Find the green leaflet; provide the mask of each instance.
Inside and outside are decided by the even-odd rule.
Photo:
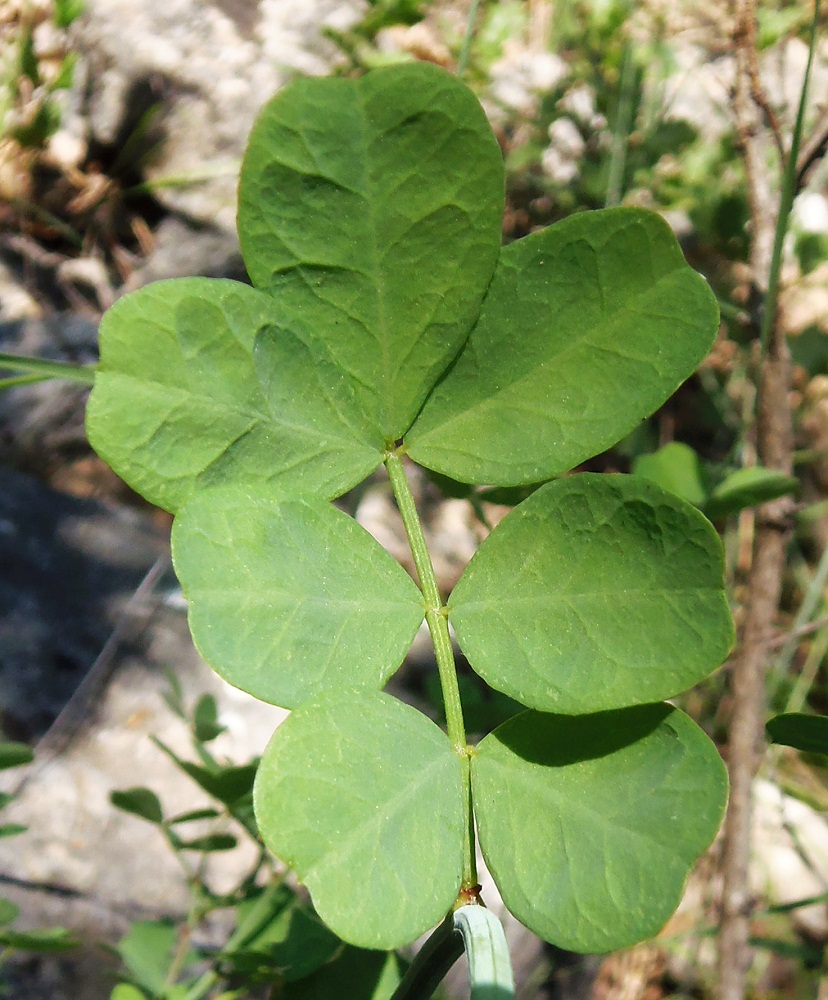
[[[697,453],[689,446],[680,442],[670,442],[654,453],[639,456],[634,460],[633,472],[662,486],[703,510],[707,517],[717,519],[737,512],[743,509],[776,499],[797,490],[799,483],[796,478],[777,471],[757,466],[738,469],[726,475],[711,492],[707,484],[712,477],[710,472],[704,469]]]
[[[659,448],[656,452],[637,456],[633,462],[633,473],[654,482],[662,488],[671,492],[697,507],[701,508],[707,498],[707,491],[704,484],[702,463],[696,451],[682,442],[673,441]]]
[[[356,407],[352,386],[312,344],[275,324],[280,313],[269,296],[230,280],[191,278],[158,282],[123,298],[106,313],[100,327],[101,361],[87,410],[87,429],[93,447],[125,481],[153,503],[175,512],[198,487],[242,480],[261,483],[277,491],[288,490],[331,498],[353,486],[381,464],[383,441],[366,426]]]
[[[704,508],[708,516],[717,518],[740,511],[745,508],[776,499],[796,491],[799,487],[798,479],[775,470],[754,466],[736,470],[726,477],[713,491]]]
[[[502,521],[473,557],[449,600],[450,617],[462,648],[473,668],[494,688],[532,708],[569,713],[592,712],[669,698],[698,682],[723,661],[733,642],[733,626],[723,586],[723,546],[709,523],[694,507],[640,478],[584,474],[553,481],[535,492]]]
[[[285,985],[283,993],[284,1000],[330,1000],[333,996],[338,1000],[390,1000],[399,984],[404,972],[404,963],[398,954],[359,949],[349,946],[344,946],[333,961],[324,966],[311,976]]]
[[[722,820],[728,784],[724,765],[708,737],[688,718],[669,705],[652,705],[575,717],[526,712],[502,725],[480,743],[472,760],[473,797],[482,852],[508,909],[542,939],[577,952],[602,952],[624,947],[657,933],[678,904],[687,874],[700,853],[710,844]]]
[[[432,65],[418,64],[381,69],[358,79],[302,79],[294,82],[265,106],[251,134],[240,181],[239,226],[242,251],[253,283],[271,294],[291,326],[325,341],[337,366],[362,387],[364,407],[372,425],[391,443],[409,427],[436,380],[459,350],[475,320],[498,257],[503,209],[503,166],[499,148],[477,98],[454,77]]]
[[[214,669],[233,684],[268,702],[291,708],[322,691],[342,686],[380,689],[399,666],[425,613],[420,591],[397,562],[354,520],[324,501],[313,499],[277,499],[259,487],[229,486],[198,493],[178,514],[173,528],[173,552],[176,571],[189,602],[189,623],[197,648]]]
[[[828,755],[828,718],[800,713],[786,713],[773,717],[765,726],[771,742],[789,746],[805,752]]]
[[[691,374],[713,344],[719,312],[707,283],[687,265],[675,237],[660,216],[639,209],[623,208],[578,214],[504,248],[477,324],[456,364],[438,385],[406,437],[410,457],[427,467],[464,482],[504,486],[540,482],[563,472],[612,445],[658,407]]]
[[[318,913],[333,931],[353,945],[388,950],[407,944],[446,916],[460,888],[463,850],[464,818],[460,760],[444,734],[421,713],[385,694],[341,691],[303,703],[279,728],[265,751],[254,788],[255,813],[264,841],[274,853],[293,868],[310,892]]]

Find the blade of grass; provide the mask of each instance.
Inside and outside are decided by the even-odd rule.
[[[619,90],[619,96],[611,144],[605,207],[613,207],[619,205],[624,192],[623,188],[629,135],[631,130],[634,103],[635,75],[632,44],[628,40],[624,48]]]
[[[28,373],[42,380],[57,378],[73,381],[88,385],[93,385],[97,365],[80,365],[57,361],[51,361],[38,358],[4,353],[0,353],[0,368]]]
[[[44,376],[33,374],[24,375],[0,379],[0,391],[37,383],[51,379],[54,376]]]
[[[777,694],[798,647],[802,630],[812,619],[822,604],[824,588],[828,582],[828,546],[825,546],[816,570],[811,579],[790,630],[790,636],[782,647],[773,666],[770,680],[769,695],[771,703]],[[799,709],[792,709],[789,703],[785,711],[796,711]]]
[[[783,249],[797,182],[797,166],[804,122],[810,78],[816,45],[820,0],[814,0],[813,18],[811,23],[808,56],[800,94],[799,104],[782,181],[782,187],[773,247],[767,292],[765,298],[760,335],[761,353],[765,355],[776,320],[777,306],[781,277]]]
[[[480,0],[472,0],[468,16],[466,30],[458,60],[457,71],[458,78],[463,79],[467,69],[470,53],[471,45],[475,29]]]

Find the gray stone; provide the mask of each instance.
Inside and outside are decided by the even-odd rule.
[[[212,745],[217,756],[242,763],[259,754],[285,713],[227,686],[203,664],[193,648],[178,587],[169,571],[168,534],[148,512],[60,495],[33,479],[4,468],[0,493],[0,701],[5,735],[40,739],[34,765],[0,773],[0,788],[18,794],[3,812],[3,821],[28,826],[25,835],[0,839],[0,892],[20,905],[19,929],[60,925],[75,930],[85,947],[62,956],[23,956],[9,970],[7,999],[99,1000],[113,985],[113,965],[93,958],[100,943],[114,943],[134,919],[186,915],[188,895],[182,871],[160,834],[142,820],[114,809],[108,798],[113,790],[145,785],[157,792],[169,814],[207,805],[207,797],[149,739],[156,735],[184,757],[194,758],[185,725],[166,705],[167,669],[175,674],[190,707],[202,693],[214,693],[226,731]],[[228,891],[246,872],[255,851],[250,843],[210,858],[205,875],[216,891]],[[145,586],[148,572],[154,572],[154,587]]]
[[[76,688],[114,628],[124,602],[132,595],[146,573],[166,548],[166,538],[146,514],[60,494],[32,478],[4,468],[0,493],[0,648],[0,728],[17,738],[32,739],[43,734]]]
[[[238,168],[250,128],[261,105],[295,73],[324,74],[338,58],[336,47],[324,34],[325,28],[345,28],[357,20],[366,4],[360,0],[170,0],[90,0],[74,31],[74,44],[81,58],[75,90],[86,95],[85,113],[92,142],[123,150],[129,140],[137,155],[146,156],[145,175],[151,183],[177,177],[180,183],[157,189],[159,200],[195,219],[232,232],[235,221],[235,196]],[[160,111],[152,128],[146,129],[147,111]],[[126,40],[123,25],[130,26]]]

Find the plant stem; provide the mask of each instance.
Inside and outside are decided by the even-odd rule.
[[[514,1000],[514,982],[509,951],[502,924],[491,911],[477,904],[467,904],[454,912],[454,925],[462,935],[469,966],[469,976],[471,988],[471,1000]]]
[[[392,997],[392,1000],[428,1000],[447,973],[463,952],[463,939],[456,929],[451,914],[432,933],[415,957]]]
[[[808,86],[815,52],[820,4],[819,0],[815,0],[810,33],[810,41],[806,66],[801,89],[797,115],[792,133],[791,144],[783,176],[779,209],[775,229],[769,280],[762,315],[762,323],[759,340],[763,354],[767,351],[777,315],[777,302],[781,280],[783,248],[797,183],[797,164],[807,102]]]
[[[605,207],[611,207],[619,205],[624,192],[623,187],[626,164],[627,149],[632,121],[634,101],[635,71],[632,43],[628,40],[625,45],[619,87],[620,91],[612,137]]]
[[[748,973],[752,958],[750,931],[751,899],[748,876],[751,841],[752,784],[763,751],[766,702],[767,630],[778,614],[783,574],[794,515],[789,501],[783,499],[762,505],[756,512],[752,553],[739,648],[731,667],[732,708],[727,755],[730,779],[730,797],[724,827],[722,866],[723,881],[719,949],[719,1000],[744,1000]],[[812,57],[803,80],[797,125],[777,207],[769,185],[765,151],[767,138],[759,111],[768,104],[761,93],[758,105],[751,75],[757,52],[755,0],[734,0],[734,52],[736,67],[733,106],[746,177],[752,227],[749,259],[751,268],[750,325],[761,348],[756,398],[756,441],[758,461],[766,467],[792,475],[793,433],[790,406],[790,354],[784,331],[778,323],[777,304],[783,246],[792,194],[791,160],[795,161]],[[816,0],[811,32],[811,53],[814,49],[819,4]]]
[[[89,385],[93,385],[96,365],[77,365],[63,362],[43,360],[39,358],[0,353],[0,369],[6,369],[36,374],[42,379],[55,378],[60,378],[78,382]]]
[[[403,467],[399,450],[389,453],[385,462],[397,504],[401,514],[425,603],[425,616],[433,641],[443,696],[449,738],[457,751],[466,756],[466,738],[455,665],[445,608],[442,603],[432,562],[427,548],[415,502]]]
[[[769,697],[772,703],[780,689],[801,639],[802,630],[811,620],[823,601],[823,592],[828,579],[828,546],[826,546],[791,627],[791,633],[778,655],[771,679]],[[788,706],[784,711],[795,711]]]
[[[477,885],[476,861],[471,800],[470,762],[453,650],[448,627],[447,610],[442,602],[432,562],[427,548],[415,502],[403,466],[400,448],[387,453],[385,463],[403,522],[419,580],[425,604],[425,617],[433,642],[440,680],[449,739],[461,760],[464,801],[466,805],[466,847],[464,861],[463,888],[471,888]]]
[[[461,80],[466,72],[478,11],[480,0],[472,0],[467,21],[466,30],[458,61],[457,70],[457,75]]]

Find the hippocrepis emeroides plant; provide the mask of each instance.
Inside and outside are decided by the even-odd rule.
[[[660,216],[631,207],[583,213],[501,248],[503,165],[497,142],[473,93],[434,65],[412,64],[377,70],[361,78],[296,80],[264,108],[251,135],[240,179],[238,232],[252,287],[228,280],[193,278],[158,282],[124,297],[105,316],[87,427],[94,447],[140,494],[174,514],[173,553],[196,645],[218,674],[257,697],[293,710],[265,750],[255,785],[256,815],[263,840],[306,884],[320,916],[347,942],[381,950],[408,944],[477,891],[475,837],[508,909],[542,938],[573,951],[606,951],[656,933],[676,906],[689,868],[717,831],[726,798],[725,770],[712,744],[689,718],[664,701],[700,681],[725,658],[733,639],[718,536],[698,510],[638,476],[562,475],[617,441],[670,396],[709,351],[718,324],[715,300]],[[443,603],[405,471],[407,460],[464,483],[506,486],[544,482],[491,532]],[[361,526],[331,503],[385,464],[410,543],[419,587]],[[448,730],[381,690],[398,668],[424,618],[433,637]],[[464,727],[449,625],[473,670],[527,708],[470,747]]]

